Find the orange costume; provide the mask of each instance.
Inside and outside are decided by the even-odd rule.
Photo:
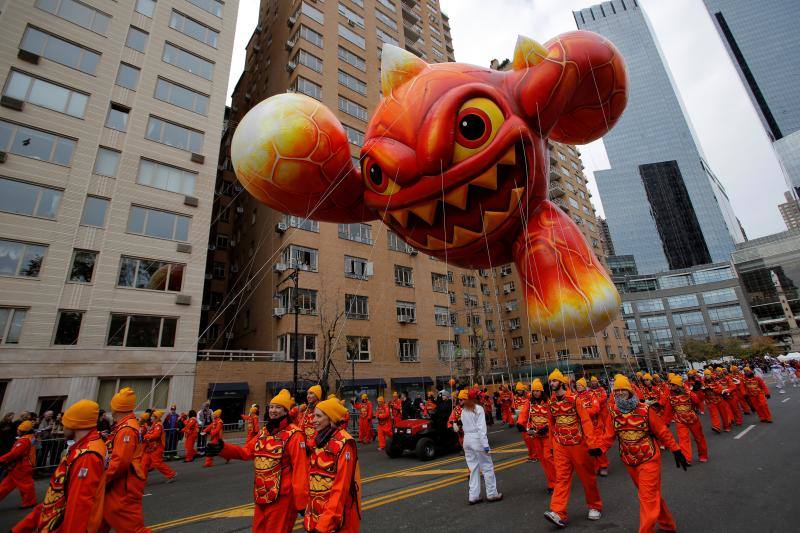
[[[661,467],[659,443],[676,453],[676,461],[681,466],[679,458],[683,458],[678,446],[659,414],[649,405],[636,402],[636,396],[630,396],[634,401],[632,409],[623,411],[614,399],[607,403],[605,433],[601,440],[601,447],[607,451],[618,436],[620,456],[631,478],[638,490],[640,509],[640,518],[639,533],[653,533],[657,522],[661,531],[676,531],[676,525],[661,495]],[[616,375],[614,382],[614,390],[627,390],[633,394],[633,389],[626,376]],[[686,463],[684,458],[682,465],[686,469]]]
[[[600,421],[600,404],[596,395],[588,389],[588,385],[585,378],[581,378],[575,383],[583,388],[581,391],[576,393],[577,399],[586,412],[589,416],[593,426],[594,433],[601,436],[603,424]],[[599,475],[602,471],[604,476],[607,475],[607,470],[608,464],[607,455],[603,455],[593,458],[594,468],[595,473]]]
[[[745,367],[744,372],[743,386],[747,397],[758,415],[761,422],[772,423],[772,416],[766,400],[770,397],[770,391],[762,378],[755,376],[749,367]]]
[[[385,449],[386,443],[386,437],[391,438],[392,432],[392,421],[389,406],[386,405],[383,396],[378,397],[378,406],[376,412],[376,417],[378,421],[378,449],[381,450]]]
[[[152,470],[156,470],[170,480],[176,476],[176,472],[164,463],[163,457],[165,438],[163,427],[160,418],[163,413],[158,410],[151,415],[152,423],[149,428],[143,439],[145,443],[143,465],[144,471],[148,473]]]
[[[372,442],[372,428],[373,408],[371,402],[368,401],[366,394],[362,394],[361,401],[354,404],[354,407],[359,411],[359,442],[363,444],[368,444]]]
[[[735,393],[738,404],[744,414],[748,415],[752,413],[752,409],[746,398],[747,398],[746,392],[744,386],[744,375],[738,368],[736,365],[731,365],[731,378],[735,385]]]
[[[511,409],[512,399],[512,395],[510,391],[505,389],[505,387],[501,385],[499,399],[501,404],[501,408],[502,422],[507,424],[510,426],[514,425],[513,421],[513,417]]]
[[[250,413],[246,415],[241,415],[241,418],[244,420],[246,436],[246,441],[248,441],[255,437],[259,435],[260,429],[260,424],[259,415],[257,414],[255,406],[250,408]]]
[[[705,396],[705,400],[711,420],[712,430],[718,433],[722,430],[729,432],[730,430],[732,416],[727,403],[723,400],[723,395],[726,391],[722,384],[714,378],[710,370],[704,371],[704,380],[703,391]]]
[[[396,426],[398,422],[402,421],[402,401],[398,397],[397,393],[395,391],[392,395],[393,397],[389,405],[390,410],[392,418],[393,425]]]
[[[682,377],[674,375],[669,377],[670,383],[679,388],[671,391],[665,406],[664,419],[667,424],[674,419],[676,423],[678,441],[683,454],[690,465],[692,461],[692,449],[691,438],[694,438],[698,450],[699,462],[708,462],[708,449],[701,422],[697,413],[700,403],[695,393],[684,388]]]
[[[608,398],[606,391],[601,387],[597,378],[592,376],[589,383],[589,392],[593,395],[598,406],[598,416],[592,419],[594,425],[595,433],[599,435],[605,433],[604,422],[605,417],[600,415],[605,408]],[[604,450],[601,456],[596,458],[595,465],[597,471],[599,475],[604,476],[608,475],[609,462],[607,454]]]
[[[533,457],[539,460],[546,479],[548,490],[552,491],[555,483],[555,469],[553,459],[553,447],[551,437],[549,433],[549,409],[548,402],[543,396],[537,399],[532,395],[528,402],[524,405],[517,420],[517,424],[522,426],[524,439],[529,450],[529,457]],[[532,391],[543,390],[543,386],[538,378],[532,385]]]
[[[247,461],[253,461],[255,473],[254,486],[254,510],[252,531],[268,533],[288,533],[293,530],[298,513],[306,508],[309,478],[305,439],[301,430],[286,415],[276,427],[271,428],[266,423],[253,440],[249,439],[243,447],[224,443],[219,455],[226,459],[237,459]],[[284,407],[288,413],[291,407],[291,399],[288,390],[284,389],[270,401]]]
[[[34,428],[31,421],[23,421],[18,427],[18,431],[22,434],[16,441],[9,452],[0,457],[0,465],[7,470],[7,474],[0,484],[0,502],[15,489],[19,490],[22,500],[22,507],[26,508],[36,505],[36,496],[33,478],[33,472],[36,461],[36,449],[33,444],[34,436],[31,432]]]
[[[567,521],[567,509],[571,488],[573,472],[577,473],[583,486],[586,502],[590,510],[602,511],[602,501],[598,490],[594,459],[589,454],[589,449],[599,448],[595,441],[594,428],[589,414],[574,394],[568,392],[559,398],[554,392],[548,400],[549,431],[553,441],[553,455],[556,479],[549,509],[558,514],[563,521]],[[548,381],[560,381],[563,387],[567,386],[567,378],[557,369],[550,374]]]
[[[15,533],[41,531],[57,533],[90,532],[98,531],[101,525],[104,505],[106,446],[96,428],[99,409],[97,403],[87,400],[82,400],[69,407],[62,418],[65,429],[88,431],[85,435],[70,446],[52,476],[42,503],[38,505],[20,522],[11,530]]]
[[[719,381],[727,392],[723,399],[727,405],[729,410],[732,422],[738,426],[741,426],[743,422],[743,413],[738,398],[741,383],[736,379],[728,375],[726,370],[719,368],[718,371]]]
[[[464,434],[463,430],[461,426],[462,405],[455,404],[448,420],[447,427],[450,428],[455,428],[458,436],[459,443],[463,448]],[[459,398],[461,398],[461,393],[459,393]]]
[[[322,389],[320,385],[315,385],[308,388],[308,393],[313,394],[314,398],[307,396],[307,405],[305,410],[300,416],[299,426],[304,435],[307,450],[310,450],[315,446],[316,431],[314,425],[314,413],[317,404],[322,398]],[[330,399],[335,396],[331,395],[327,398]]]
[[[124,532],[146,532],[150,530],[145,528],[142,510],[142,501],[147,475],[142,463],[144,453],[139,431],[139,425],[134,414],[131,413],[115,423],[106,442],[109,458],[109,462],[106,472],[106,490],[104,506],[102,531],[114,530]],[[131,412],[135,405],[135,397],[130,389],[126,389],[133,398],[130,407]],[[115,401],[120,394],[125,394],[125,388],[111,401],[112,409],[115,409]]]
[[[223,422],[221,419],[222,410],[218,409],[214,411],[214,420],[207,426],[203,432],[207,437],[207,443],[218,444],[223,436]],[[213,466],[213,458],[207,455],[204,463],[204,467],[209,467]]]
[[[309,497],[304,518],[305,531],[315,531],[319,533],[356,533],[360,530],[361,510],[361,481],[355,440],[345,429],[339,426],[342,417],[347,410],[335,398],[318,403],[317,407],[330,419],[332,423],[310,454],[309,477]]]
[[[185,451],[185,462],[192,462],[197,454],[195,447],[195,445],[198,435],[198,423],[195,417],[188,418],[182,431],[185,437],[184,441]]]

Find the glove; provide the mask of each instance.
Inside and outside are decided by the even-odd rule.
[[[766,394],[766,398],[769,399],[771,398],[771,394]]]
[[[598,457],[602,456],[602,450],[599,448],[592,448],[588,450],[588,454],[593,457]]]
[[[524,426],[521,424],[517,424],[516,427],[519,432],[524,432],[525,430]]]
[[[217,443],[206,443],[205,453],[207,457],[214,457],[219,455],[224,447],[224,442],[221,438]]]
[[[305,508],[298,510],[298,514],[300,517],[304,517],[305,515]]]
[[[693,391],[700,391],[702,388],[701,382],[697,381],[693,383],[692,388]]]
[[[679,449],[673,452],[677,468],[683,468],[685,472],[689,465],[684,455]]]
[[[543,427],[536,431],[536,434],[542,437],[546,436],[548,434],[549,428],[546,426]]]
[[[484,447],[484,452],[489,453],[490,453],[490,447],[486,446],[488,447]]]

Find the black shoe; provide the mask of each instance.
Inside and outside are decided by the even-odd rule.
[[[483,502],[483,499],[481,498],[477,500],[469,500],[468,503],[470,505],[474,505],[479,504]]]
[[[553,494],[554,490],[554,488],[547,488],[548,495],[549,494]]]

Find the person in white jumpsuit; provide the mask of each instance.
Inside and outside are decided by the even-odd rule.
[[[464,402],[461,417],[462,426],[464,433],[464,448],[465,458],[470,472],[469,481],[469,504],[475,504],[482,501],[480,477],[482,472],[486,489],[486,499],[489,503],[502,500],[502,494],[497,491],[496,481],[493,464],[490,454],[484,410],[477,402],[477,391],[471,390]]]
[[[781,365],[776,363],[771,366],[771,372],[772,376],[775,381],[776,388],[778,389],[780,394],[785,394],[784,386],[784,373]]]

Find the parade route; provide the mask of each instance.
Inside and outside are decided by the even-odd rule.
[[[777,394],[769,401],[776,423],[761,425],[753,415],[745,417],[744,425],[720,436],[710,431],[707,415],[702,417],[710,448],[710,463],[693,465],[687,473],[675,468],[671,455],[663,456],[663,494],[681,531],[715,533],[786,533],[796,530],[792,500],[786,497],[799,489],[800,470],[796,458],[800,450],[800,400]],[[372,445],[359,449],[363,487],[363,531],[406,531],[447,532],[469,528],[487,531],[514,530],[524,523],[526,529],[548,531],[552,528],[541,518],[549,502],[539,464],[527,462],[524,446],[516,429],[501,429],[495,424],[490,435],[499,488],[504,494],[503,502],[468,506],[466,502],[466,469],[462,455],[451,455],[424,463],[411,456],[391,460]],[[222,532],[249,531],[252,518],[252,463],[233,461],[229,464],[217,458],[215,466],[206,470],[198,460],[193,464],[169,463],[178,473],[177,482],[168,485],[158,473],[151,473],[144,503],[145,522],[155,531],[194,532]],[[571,531],[635,531],[638,523],[638,506],[635,489],[621,464],[615,446],[610,450],[611,466],[609,477],[598,480],[605,507],[600,522],[588,522],[580,484],[575,480],[570,502]],[[25,512],[18,510],[19,496],[15,493],[0,504],[0,530],[8,530]],[[47,486],[44,479],[36,482],[39,499]],[[303,531],[299,521],[295,530]]]

